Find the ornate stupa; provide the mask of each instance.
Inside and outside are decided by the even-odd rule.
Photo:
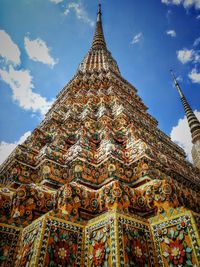
[[[82,266],[93,267],[142,266],[146,267],[163,266],[200,266],[200,240],[198,230],[200,226],[200,170],[186,160],[185,152],[157,127],[157,121],[147,112],[147,108],[137,94],[137,89],[122,77],[116,61],[107,48],[102,25],[101,5],[99,5],[95,32],[91,48],[79,66],[75,75],[59,94],[55,102],[43,120],[22,145],[18,146],[2,165],[0,171],[1,175],[0,204],[1,215],[0,220],[0,266],[10,267],[49,266]],[[195,125],[186,99],[181,95],[190,126],[194,143],[199,142],[199,131]]]
[[[191,133],[193,146],[192,147],[192,156],[194,163],[195,166],[200,169],[200,123],[196,116],[192,110],[185,97],[175,76],[173,72],[171,71],[172,76],[174,81],[174,83],[180,96],[184,109],[188,123],[190,130]]]

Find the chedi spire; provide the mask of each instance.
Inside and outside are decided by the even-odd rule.
[[[118,75],[120,75],[120,71],[118,67],[117,63],[110,53],[107,48],[106,43],[104,36],[102,22],[102,17],[101,4],[99,4],[98,9],[97,15],[96,24],[94,35],[91,47],[89,51],[79,66],[78,71],[85,72],[90,71],[88,72],[99,71],[110,71]]]
[[[195,166],[199,168],[200,168],[200,123],[190,106],[185,97],[175,76],[175,75],[171,69],[171,74],[174,81],[174,83],[180,96],[184,109],[187,119],[190,130],[191,133],[193,146],[192,151],[192,155],[194,163]]]
[[[102,24],[102,20],[101,16],[102,16],[101,8],[101,4],[99,4],[97,16],[96,23],[96,27],[94,36],[92,44],[92,49],[94,49],[105,48],[106,50],[106,44],[104,36]]]

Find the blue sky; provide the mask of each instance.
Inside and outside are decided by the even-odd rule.
[[[0,0],[0,141],[0,163],[17,144],[23,141],[40,122],[58,93],[73,76],[78,66],[90,47],[94,31],[97,7],[98,1],[90,0]],[[133,84],[137,89],[144,102],[149,108],[149,113],[159,121],[159,128],[172,137],[172,139],[183,146],[190,158],[191,140],[184,113],[178,94],[173,86],[169,71],[172,67],[177,75],[185,95],[192,108],[200,119],[200,0],[102,0],[103,22],[105,36],[109,50],[117,61],[123,77]]]

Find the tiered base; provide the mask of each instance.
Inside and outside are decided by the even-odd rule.
[[[168,213],[157,216],[148,220],[136,216],[132,216],[115,211],[111,211],[86,222],[75,222],[64,220],[51,212],[43,216],[22,230],[16,227],[3,224],[0,225],[1,236],[0,243],[0,266],[18,266],[22,267],[35,266],[41,267],[46,266],[52,267],[55,266],[85,266],[89,267],[96,266],[127,266],[160,266],[167,266],[171,267],[176,266],[200,266],[200,243],[199,234],[197,228],[198,216],[183,208],[171,209]]]

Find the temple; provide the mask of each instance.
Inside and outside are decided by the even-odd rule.
[[[157,121],[147,112],[147,108],[138,95],[135,87],[122,77],[117,63],[107,48],[103,31],[101,6],[99,5],[94,36],[91,47],[79,66],[75,75],[62,90],[43,120],[22,145],[18,145],[0,168],[0,267],[56,266],[115,267],[124,266],[149,267],[200,266],[200,240],[199,236],[200,214],[200,124],[185,98],[175,77],[174,80],[183,104],[191,131],[193,146],[194,165],[187,161],[185,152],[157,127]]]

